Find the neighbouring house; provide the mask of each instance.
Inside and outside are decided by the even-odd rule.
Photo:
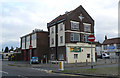
[[[101,58],[102,50],[102,45],[99,41],[94,43],[96,47],[95,46],[95,51],[97,58]]]
[[[88,40],[88,36],[92,34],[94,35],[94,20],[92,18],[81,5],[80,6],[73,10],[69,12],[65,12],[65,13],[66,14],[60,15],[51,21],[52,22],[47,23],[47,26],[49,34],[49,52],[50,56],[49,56],[50,58],[49,59],[54,61],[55,60],[63,60],[67,62],[68,63],[75,63],[75,61],[80,62],[86,62],[86,60],[89,62],[91,62],[91,45],[89,41]],[[93,43],[93,62],[95,62],[95,46]]]
[[[109,54],[111,58],[115,57],[114,58],[118,56],[120,56],[120,37],[108,39],[107,40],[107,36],[105,36],[105,39],[102,44],[102,52],[105,53]]]
[[[44,31],[39,29],[35,29],[34,31],[33,29],[33,32],[24,36],[21,37],[21,47],[22,59],[28,61],[30,60],[30,51],[29,47],[31,44],[32,48],[32,54],[31,52],[32,56],[32,57],[37,56],[39,59],[39,61],[43,60],[43,62],[47,60],[45,59],[48,59],[48,31]]]

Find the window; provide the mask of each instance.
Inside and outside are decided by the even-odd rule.
[[[107,45],[103,45],[105,51],[106,49],[107,51]]]
[[[5,55],[8,56],[8,54]]]
[[[22,38],[22,43],[25,43],[25,38]]]
[[[117,45],[117,49],[120,49],[120,44],[115,44]]]
[[[78,54],[74,54],[74,59],[78,59]]]
[[[64,55],[63,54],[59,54],[59,60],[64,60]]]
[[[35,40],[36,38],[36,34],[33,34],[32,36],[32,40]]]
[[[51,28],[51,33],[54,33],[54,27]]]
[[[60,43],[63,43],[63,36],[60,36]]]
[[[90,30],[91,24],[88,24],[84,23],[84,31],[90,32]]]
[[[71,33],[71,41],[80,41],[80,34],[76,33]]]
[[[64,30],[63,29],[63,23],[61,23],[60,26],[60,31]]]
[[[28,36],[26,42],[30,41],[30,36]]]
[[[54,42],[54,38],[52,38],[51,43],[53,46]]]
[[[87,54],[87,58],[90,58],[90,54]]]
[[[89,42],[88,39],[88,35],[85,34],[84,37],[84,42]]]
[[[51,56],[51,60],[54,60],[54,54],[51,54],[50,58]]]
[[[71,29],[74,30],[79,30],[79,22],[75,22],[71,21]]]

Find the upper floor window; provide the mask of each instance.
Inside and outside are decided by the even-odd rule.
[[[60,36],[60,43],[63,43],[63,36]]]
[[[54,38],[51,39],[51,43],[53,46],[54,42]]]
[[[71,29],[74,30],[79,30],[79,22],[71,21]]]
[[[32,36],[32,40],[35,40],[36,38],[36,34],[33,34]]]
[[[30,41],[30,36],[27,36],[26,42]]]
[[[54,27],[51,28],[51,33],[54,33]]]
[[[90,35],[85,34],[84,37],[84,42],[89,42],[88,37]]]
[[[22,43],[25,43],[25,38],[22,38]]]
[[[61,23],[60,24],[60,31],[64,30],[63,29],[63,25],[65,24]]]
[[[90,32],[91,24],[83,23],[84,25],[84,31],[87,32],[85,31]]]
[[[107,45],[103,45],[104,50],[107,50]]]
[[[71,41],[80,41],[80,34],[78,33],[71,33]]]

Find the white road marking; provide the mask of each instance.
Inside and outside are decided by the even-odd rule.
[[[8,74],[8,72],[2,71],[0,71],[1,72],[7,74]]]

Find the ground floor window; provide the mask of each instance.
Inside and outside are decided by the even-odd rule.
[[[64,55],[63,54],[59,54],[59,60],[64,60]]]
[[[52,54],[50,56],[51,60],[54,60],[55,56],[56,55]]]
[[[74,54],[74,59],[78,59],[78,54]]]
[[[87,54],[87,58],[90,58],[90,54]]]

